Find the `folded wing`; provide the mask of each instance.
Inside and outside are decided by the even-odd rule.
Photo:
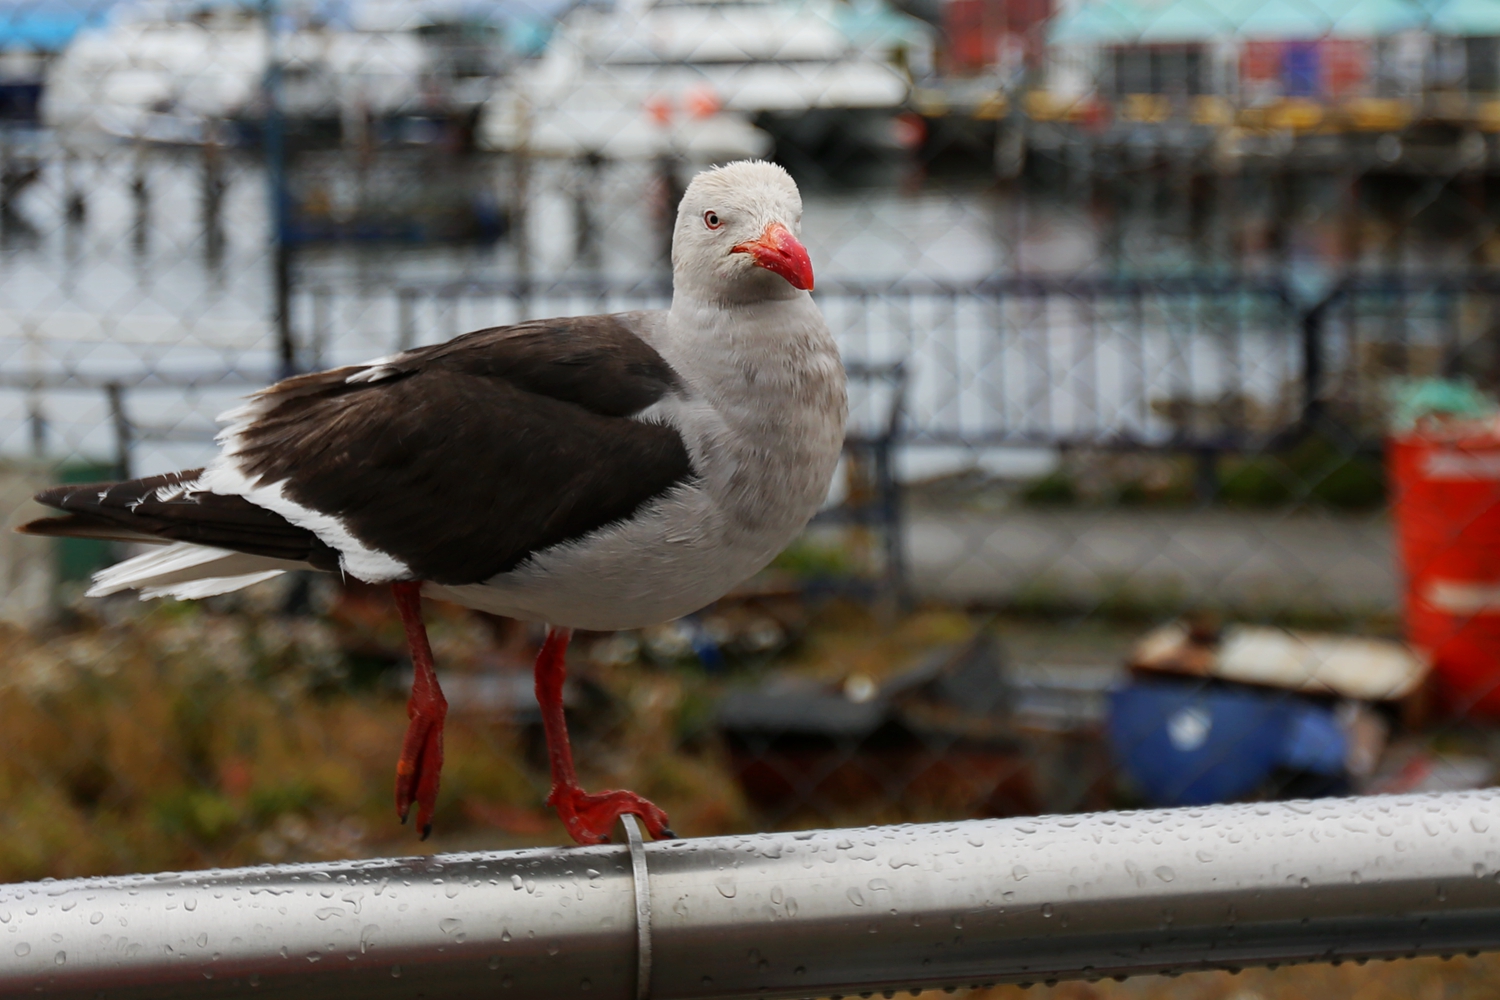
[[[694,475],[688,452],[676,428],[640,418],[643,411],[682,388],[677,374],[636,332],[639,318],[628,314],[539,321],[477,332],[368,365],[297,376],[265,389],[231,417],[223,455],[207,468],[118,483],[53,488],[36,498],[68,515],[33,522],[21,529],[32,533],[185,543],[263,558],[266,571],[291,564],[346,570],[371,563],[350,559],[357,549],[376,554],[406,577],[456,585],[481,582],[522,563],[531,554],[623,520]],[[192,574],[175,559],[174,578]]]

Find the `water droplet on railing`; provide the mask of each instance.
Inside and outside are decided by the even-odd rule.
[[[400,978],[402,974],[401,966],[398,964],[392,966],[390,972],[392,978]]]
[[[103,920],[103,914],[99,911],[95,911],[90,916],[89,921],[91,925],[96,925]]]
[[[846,896],[852,905],[860,908],[866,904],[862,893],[858,887],[851,887],[846,891]]]
[[[66,951],[58,950],[54,957],[54,964],[60,966],[64,965],[67,960]]]
[[[1154,869],[1153,874],[1162,881],[1166,883],[1172,882],[1175,878],[1175,872],[1171,867],[1163,865]]]
[[[524,888],[524,880],[518,875],[513,874],[511,877],[511,882],[513,889],[518,891]]]
[[[1054,910],[1052,903],[1044,903],[1041,908],[1041,915],[1045,918],[1049,918],[1053,916]]]
[[[735,898],[737,891],[737,886],[733,876],[722,876],[716,880],[715,886],[720,895],[726,898]]]

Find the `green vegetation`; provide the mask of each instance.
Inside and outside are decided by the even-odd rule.
[[[1070,505],[1078,501],[1079,493],[1076,483],[1067,470],[1059,468],[1023,486],[1021,497],[1026,503],[1036,506],[1061,506]]]
[[[1338,510],[1361,511],[1376,509],[1384,504],[1386,496],[1384,473],[1378,459],[1343,449],[1322,436],[1310,436],[1285,452],[1225,460],[1220,463],[1219,501],[1227,505],[1250,507],[1280,507],[1298,504],[1310,504]]]
[[[803,580],[814,580],[846,577],[855,574],[854,558],[849,548],[842,540],[820,540],[804,534],[779,554],[770,566],[771,570],[786,573]]]
[[[1310,436],[1287,450],[1246,456],[1226,455],[1217,460],[1212,480],[1218,485],[1211,502],[1231,507],[1263,509],[1309,506],[1352,512],[1375,510],[1387,500],[1384,473],[1379,458],[1347,449],[1322,436]],[[1086,478],[1100,481],[1087,491],[1079,483],[1086,477],[1081,469],[1062,467],[1023,485],[1018,496],[1027,504],[1040,507],[1085,504],[1128,507],[1175,507],[1197,503],[1191,462],[1181,458],[1175,462],[1162,461],[1159,474],[1149,477],[1137,475],[1109,476],[1107,469]]]

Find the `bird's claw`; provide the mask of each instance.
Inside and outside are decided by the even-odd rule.
[[[443,761],[443,733],[445,712],[426,713],[421,711],[414,711],[406,733],[396,771],[395,797],[397,813],[403,825],[407,822],[413,802],[417,807],[417,825],[424,842],[430,834]]]
[[[622,814],[632,814],[638,817],[651,837],[655,839],[670,839],[675,837],[669,827],[667,814],[654,804],[633,792],[618,790],[592,794],[585,793],[580,787],[554,787],[548,801],[558,813],[569,833],[578,844],[608,844],[608,835]]]

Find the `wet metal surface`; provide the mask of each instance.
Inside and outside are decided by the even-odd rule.
[[[1245,805],[688,840],[647,845],[651,906],[652,997],[820,996],[886,990],[1454,952],[1500,947],[1500,791]],[[0,886],[0,994],[126,997],[249,995],[326,997],[635,996],[637,944],[633,875],[626,847],[604,846]]]

